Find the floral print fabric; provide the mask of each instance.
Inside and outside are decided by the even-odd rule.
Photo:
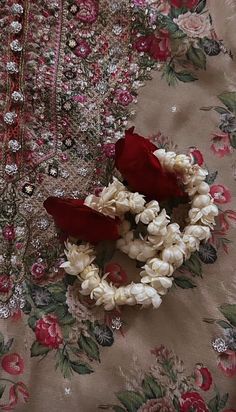
[[[37,412],[62,410],[88,412],[98,410],[161,412],[177,411],[184,412],[234,412],[236,408],[236,339],[234,267],[234,225],[236,220],[235,185],[236,80],[234,74],[235,37],[233,30],[236,10],[232,0],[220,4],[215,0],[179,0],[87,1],[43,2],[2,0],[0,49],[4,58],[0,64],[2,174],[1,179],[1,227],[0,286],[1,318],[0,347],[0,410],[9,410]],[[131,308],[104,313],[78,294],[79,285],[60,267],[65,259],[63,244],[41,203],[50,195],[77,197],[100,190],[108,181],[113,169],[114,142],[121,137],[129,124],[159,147],[190,154],[195,162],[206,167],[212,194],[221,211],[211,240],[187,261],[175,277],[175,287],[168,295],[162,307],[156,311]],[[112,280],[121,284],[135,274],[135,268],[129,260],[118,253],[110,259],[111,252],[107,243],[100,252]],[[174,210],[175,219],[181,221],[184,211],[177,206]]]

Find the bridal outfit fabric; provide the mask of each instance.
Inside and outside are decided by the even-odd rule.
[[[0,135],[1,139],[0,214],[0,410],[25,412],[68,411],[92,412],[102,410],[121,412],[236,412],[236,319],[234,229],[236,221],[235,190],[236,166],[236,77],[233,57],[236,52],[234,27],[236,20],[236,1],[202,0],[99,0],[0,0]],[[60,265],[64,261],[63,240],[42,205],[49,196],[83,198],[107,184],[111,176],[115,143],[130,126],[159,147],[191,155],[195,162],[208,169],[211,192],[220,211],[217,225],[212,238],[176,276],[175,284],[158,310],[125,307],[120,311],[107,312],[80,296],[78,282],[69,280]],[[121,275],[126,272],[128,279],[136,267],[132,261],[117,252],[110,263],[110,270]],[[182,211],[175,209],[176,218]]]

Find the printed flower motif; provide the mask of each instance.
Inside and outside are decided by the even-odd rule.
[[[223,157],[232,153],[233,149],[231,146],[230,142],[230,138],[228,133],[224,133],[222,134],[214,134],[212,141],[211,149],[214,154],[220,157]]]
[[[181,402],[181,412],[192,412],[190,411],[199,412],[209,412],[209,410],[202,397],[196,392],[187,392],[183,394],[182,393],[180,404]]]
[[[23,382],[17,382],[17,383],[10,387],[9,394],[9,403],[7,404],[0,404],[0,406],[1,410],[6,411],[11,411],[14,409],[18,402],[20,397],[18,396],[21,395],[22,397],[24,402],[27,402],[29,399],[29,394],[28,390],[26,386]]]
[[[195,383],[201,390],[208,391],[210,388],[212,384],[212,377],[210,372],[207,368],[197,364],[194,373],[195,379]]]
[[[224,374],[226,376],[231,378],[232,377],[236,375],[236,352],[229,349],[223,353],[219,355],[218,360],[218,366]]]
[[[211,24],[210,23],[209,16],[206,14],[202,14],[187,12],[187,13],[179,15],[178,18],[174,18],[173,20],[184,33],[193,38],[199,38],[210,37]]]
[[[198,4],[199,0],[170,0],[170,2],[172,6],[177,8],[186,7],[190,9],[192,9]]]
[[[126,283],[128,278],[126,273],[119,264],[115,263],[109,263],[105,268],[105,273],[108,273],[108,277],[107,278],[115,285],[122,285]]]
[[[108,144],[104,144],[102,150],[103,148],[103,152],[107,158],[114,158],[115,156],[115,144],[113,143],[106,143]]]
[[[153,153],[157,150],[157,147],[147,139],[135,133],[133,127],[125,132],[125,138],[119,140],[116,144],[116,148],[115,163],[117,168],[132,189],[147,196],[148,200],[163,200],[177,196],[182,196],[183,192],[178,185],[177,176],[173,173],[168,173],[163,170],[159,160],[157,158]]]
[[[13,241],[15,238],[15,230],[13,225],[7,225],[3,228],[2,233],[4,238],[9,241]]]
[[[227,203],[231,201],[231,193],[229,189],[226,186],[222,185],[212,185],[210,189],[210,192],[212,196],[214,199],[215,203],[222,204]]]
[[[115,240],[119,238],[118,229],[118,221],[102,214],[85,205],[83,200],[75,199],[67,199],[52,197],[50,197],[43,203],[48,213],[52,215],[57,226],[64,231],[67,236],[72,236],[85,241],[95,244],[104,240]]]
[[[36,322],[35,331],[36,338],[39,343],[52,349],[58,349],[58,348],[63,341],[63,338],[61,329],[58,323],[57,317],[54,315],[49,314],[44,316]]]
[[[45,275],[46,267],[43,263],[39,262],[35,262],[31,267],[30,271],[33,279],[39,281],[37,280],[41,280]]]
[[[116,98],[118,102],[119,103],[124,106],[128,106],[133,101],[133,97],[129,91],[127,90],[121,89],[117,89],[116,92]]]
[[[167,32],[161,31],[158,36],[152,35],[145,36],[141,36],[136,40],[134,44],[134,48],[139,52],[144,52],[149,54],[154,60],[161,61],[166,61],[167,59],[170,55],[171,54],[170,45],[169,33]]]
[[[8,373],[12,375],[19,375],[23,373],[24,369],[24,363],[23,359],[19,354],[15,353],[11,353],[4,356],[1,361],[1,365],[4,370]]]
[[[7,298],[11,293],[13,285],[13,282],[10,276],[3,274],[1,274],[0,277],[0,296],[3,298]]]
[[[92,23],[96,21],[97,20],[99,8],[97,0],[77,0],[77,4],[79,8],[78,12],[76,15],[78,20],[85,23]]]
[[[160,399],[151,399],[149,400],[136,411],[138,412],[175,412],[175,410],[168,400],[164,398]]]
[[[92,51],[92,50],[88,42],[84,40],[79,40],[77,43],[77,45],[73,52],[79,57],[84,59],[88,57]]]
[[[157,12],[162,14],[164,15],[168,15],[170,11],[171,7],[170,6],[169,0],[161,0],[159,1],[155,4],[154,5]]]
[[[199,164],[197,165],[202,166],[204,162],[204,159],[202,154],[201,151],[193,147],[189,149],[189,154],[192,158],[195,164]]]

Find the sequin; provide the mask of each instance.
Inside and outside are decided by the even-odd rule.
[[[22,25],[21,23],[17,21],[13,21],[12,23],[11,21],[10,28],[11,32],[15,33],[19,33],[22,29]]]
[[[16,117],[17,119],[17,114],[14,112],[7,112],[4,116],[4,122],[7,124],[12,125],[15,121]]]
[[[15,52],[19,52],[22,51],[22,46],[18,40],[13,40],[10,44],[10,46],[11,50]]]
[[[21,14],[23,14],[24,10],[22,6],[23,5],[21,5],[17,3],[15,5],[14,3],[11,7],[11,10],[14,15]]]
[[[18,171],[18,166],[15,164],[7,164],[5,167],[5,172],[9,175],[11,176],[16,174]]]
[[[16,152],[20,150],[21,146],[21,145],[17,140],[13,139],[8,142],[8,147],[12,152]]]
[[[23,102],[24,98],[22,93],[18,91],[14,91],[11,96],[13,101],[16,102]]]
[[[7,62],[6,65],[6,70],[11,74],[13,74],[18,73],[19,69],[18,70],[18,66],[16,62],[14,62],[10,61],[12,62]]]
[[[213,349],[219,353],[221,353],[225,352],[228,348],[228,347],[224,339],[222,338],[216,338],[212,343],[212,345]]]

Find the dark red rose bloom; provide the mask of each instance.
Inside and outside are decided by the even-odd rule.
[[[45,346],[47,346],[53,349],[57,349],[63,341],[63,338],[61,329],[58,323],[57,317],[54,315],[49,314],[44,316],[36,322],[35,333],[37,341],[41,344]]]
[[[137,51],[141,52],[145,52],[149,54],[154,60],[162,61],[166,61],[169,56],[171,55],[170,44],[169,33],[167,32],[161,32],[158,36],[156,35],[142,36],[137,39],[134,44],[134,47]]]
[[[197,5],[199,2],[199,0],[170,0],[171,6],[178,8],[185,7],[189,8],[187,9],[192,9],[197,6]]]
[[[56,225],[69,236],[75,237],[81,240],[87,241],[94,244],[104,240],[116,240],[119,238],[118,227],[119,221],[104,215],[96,211],[85,205],[83,200],[71,199],[66,199],[54,197],[50,197],[44,202],[44,206],[49,214],[52,215]]]
[[[6,354],[2,359],[1,364],[3,369],[8,373],[12,375],[19,375],[23,373],[24,369],[24,362],[22,357],[17,353],[9,353],[11,354]]]
[[[212,384],[212,377],[210,372],[209,369],[200,365],[197,365],[194,372],[195,378],[195,383],[201,390],[208,391],[210,388]]]
[[[180,404],[181,402],[181,412],[193,412],[191,411],[198,412],[209,412],[209,410],[205,402],[201,396],[196,392],[187,392],[183,394],[182,393]]]
[[[131,189],[147,196],[148,200],[155,199],[161,201],[169,198],[183,196],[183,192],[178,185],[178,181],[177,176],[173,173],[165,172],[156,156],[152,153],[157,150],[157,147],[147,139],[133,132],[133,128],[126,131],[125,137],[117,141],[116,146],[115,165],[129,185]]]

